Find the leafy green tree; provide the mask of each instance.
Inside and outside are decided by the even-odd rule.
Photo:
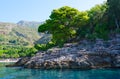
[[[107,0],[108,8],[108,16],[109,26],[112,27],[111,29],[115,29],[114,28],[119,29],[120,27],[120,0]]]
[[[53,10],[50,16],[50,19],[46,20],[46,22],[44,24],[40,25],[38,30],[39,32],[43,32],[47,31],[45,32],[50,33],[53,35],[52,40],[54,42],[57,44],[62,44],[69,41],[70,40],[76,37],[76,32],[78,29],[80,27],[85,24],[88,20],[89,18],[87,13],[85,12],[81,12],[76,9],[66,6],[60,8],[59,9]]]
[[[94,27],[99,24],[104,24],[105,22],[104,18],[106,18],[105,15],[107,8],[107,7],[106,3],[98,5],[97,5],[90,9],[88,12],[89,18],[90,16],[89,23],[91,33],[95,32],[94,31]],[[103,20],[104,20],[104,21],[103,22]]]

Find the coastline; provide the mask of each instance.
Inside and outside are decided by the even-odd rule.
[[[0,59],[0,63],[7,63],[12,62],[16,62],[21,58],[13,59],[9,59],[11,58],[7,59]]]
[[[83,40],[75,44],[76,43],[66,43],[62,48],[56,47],[49,49],[45,51],[40,51],[36,53],[36,55],[30,58],[26,57],[21,59],[16,63],[13,65],[11,66],[21,66],[25,68],[46,69],[89,69],[106,68],[120,68],[120,35],[115,35],[117,36],[113,37],[107,41],[105,41],[102,39],[96,39],[95,42],[94,42],[87,40]]]

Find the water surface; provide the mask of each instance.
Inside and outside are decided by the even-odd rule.
[[[48,70],[32,69],[26,69],[18,67],[9,67],[7,68],[2,65],[0,68],[0,79],[120,79],[120,69],[100,69],[84,70]]]

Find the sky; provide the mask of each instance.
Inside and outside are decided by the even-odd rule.
[[[96,4],[100,4],[104,2],[106,0],[0,0],[0,22],[11,22],[15,23],[21,20],[30,21],[37,21],[39,22],[44,21],[49,18],[50,15],[52,10],[55,9],[57,9],[63,6],[69,6],[77,9],[81,11],[88,10],[92,7],[96,5]]]

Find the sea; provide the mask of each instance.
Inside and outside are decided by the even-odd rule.
[[[21,67],[5,67],[6,64],[11,64],[9,63],[0,63],[0,79],[120,79],[120,69],[92,69],[88,70],[74,69],[52,69],[48,70],[42,69],[28,69]]]

